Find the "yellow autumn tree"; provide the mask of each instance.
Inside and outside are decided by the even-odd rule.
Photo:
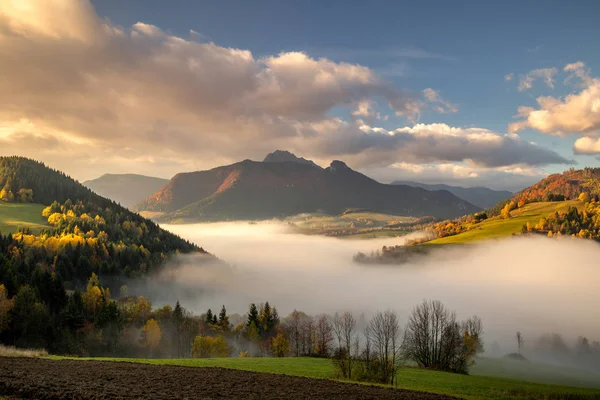
[[[150,357],[152,357],[154,351],[158,346],[162,337],[162,333],[160,327],[158,323],[155,319],[151,319],[147,321],[142,330],[142,332],[144,343],[150,350]]]
[[[272,354],[276,357],[285,357],[290,351],[290,347],[288,339],[284,333],[281,332],[273,338],[271,342],[271,350]]]
[[[590,200],[590,196],[587,192],[583,192],[578,196],[579,201],[581,201],[585,203],[588,203]]]
[[[215,337],[206,336],[202,335],[198,335],[194,340],[192,347],[192,357],[197,358],[229,357],[231,353],[231,349],[222,335]]]

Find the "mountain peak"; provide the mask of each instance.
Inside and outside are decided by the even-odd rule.
[[[292,153],[288,151],[284,150],[277,150],[273,152],[268,154],[262,162],[293,162],[310,165],[320,168],[320,167],[310,160],[300,157],[298,157]]]
[[[335,160],[331,162],[330,167],[331,171],[334,172],[345,170],[349,170],[350,169],[345,162],[339,160]]]

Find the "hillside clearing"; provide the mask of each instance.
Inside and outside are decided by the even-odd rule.
[[[41,230],[49,227],[46,220],[42,216],[43,205],[39,204],[9,203],[0,201],[0,232],[3,234],[14,233],[18,228],[29,229],[33,232],[38,232]]]
[[[527,204],[521,208],[513,211],[510,219],[503,219],[500,217],[494,217],[474,225],[470,230],[454,235],[436,239],[423,243],[426,245],[462,244],[485,239],[494,239],[506,237],[520,233],[523,226],[528,222],[533,224],[537,224],[541,218],[558,211],[565,211],[574,206],[579,208],[583,206],[583,202],[576,200],[568,200],[570,201],[552,202],[538,202]]]
[[[503,360],[484,359],[481,368],[476,365],[472,371],[472,375],[463,375],[413,368],[403,368],[399,373],[398,388],[450,395],[470,399],[545,399],[552,395],[561,398],[567,395],[579,394],[588,398],[600,398],[600,390],[527,382],[522,379],[536,379],[535,373],[536,364],[528,364],[529,373],[524,368],[516,367],[511,379],[480,376],[478,370],[488,374],[507,367]],[[207,359],[135,359],[100,358],[81,360],[122,361],[158,365],[175,365],[193,367],[220,367],[247,371],[290,375],[323,379],[334,378],[334,373],[331,360],[315,358],[229,358]],[[562,384],[569,379],[575,384],[583,384],[600,387],[600,384],[591,377],[585,382],[573,380],[573,371],[563,374],[563,368],[543,366],[546,376],[536,378],[548,383],[563,375]],[[51,357],[55,359],[66,359],[63,357]]]

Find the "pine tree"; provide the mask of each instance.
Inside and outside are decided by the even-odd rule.
[[[211,309],[208,309],[207,313],[206,314],[205,323],[208,325],[212,325],[213,323],[213,315]]]
[[[247,324],[245,325],[249,326],[254,323],[254,326],[258,327],[258,310],[254,302],[249,307],[249,311],[248,315]]]
[[[224,330],[228,330],[229,328],[229,320],[225,306],[223,305],[221,310],[219,314],[219,324]]]

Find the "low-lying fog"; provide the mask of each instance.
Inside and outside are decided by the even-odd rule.
[[[358,251],[368,253],[385,245],[403,244],[404,238],[360,240],[330,238],[289,233],[285,225],[276,223],[213,223],[188,225],[164,225],[167,229],[198,244],[228,263],[231,267],[201,263],[194,257],[185,257],[183,266],[174,274],[176,281],[189,292],[180,299],[186,307],[200,313],[209,308],[218,309],[224,303],[231,313],[245,313],[249,303],[269,301],[284,316],[296,309],[312,314],[351,310],[358,314],[393,308],[405,322],[413,306],[426,298],[440,300],[462,318],[477,314],[483,319],[487,345],[497,340],[505,351],[516,351],[515,331],[521,331],[526,340],[550,332],[562,333],[569,342],[582,334],[593,340],[600,340],[600,245],[590,241],[567,239],[557,240],[527,237],[495,241],[467,247],[441,250],[417,263],[391,266],[361,265],[353,263],[352,256]]]

